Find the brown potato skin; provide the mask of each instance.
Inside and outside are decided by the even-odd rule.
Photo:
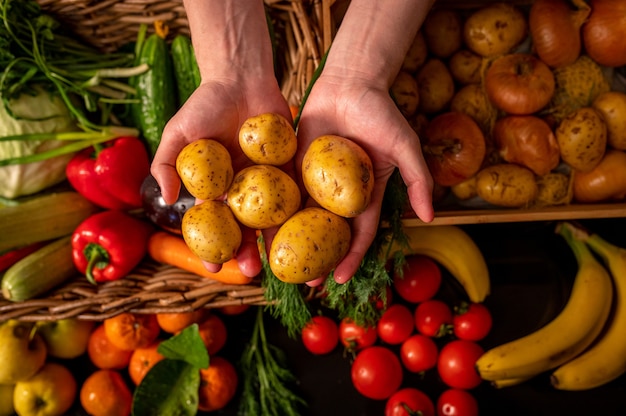
[[[582,172],[588,172],[597,166],[602,159],[605,153],[607,145],[607,127],[600,113],[592,107],[583,107],[573,112],[561,121],[555,132],[562,160],[575,170]]]
[[[234,257],[242,241],[242,231],[230,209],[223,201],[207,200],[190,208],[185,212],[181,224],[182,236],[190,250],[203,260],[211,263],[222,264]]]
[[[361,214],[369,205],[374,185],[374,177],[373,166],[368,154],[356,143],[344,137],[333,135],[325,135],[317,138],[311,143],[304,156],[302,164],[302,176],[304,185],[308,193],[319,205],[336,214],[344,217],[351,218]]]
[[[507,163],[502,163],[489,166],[481,170],[476,177],[476,187],[477,195],[488,203],[501,207],[516,208],[528,206],[533,202],[536,197],[538,192],[538,188],[535,176],[530,169],[515,164]]]
[[[236,174],[228,191],[227,196],[228,205],[237,219],[243,224],[251,228],[260,230],[280,225],[299,209],[301,201],[301,196],[299,188],[295,181],[286,173],[277,167],[269,165],[253,165],[242,170]]]
[[[290,122],[284,117],[275,113],[264,113],[248,118],[241,126],[239,132],[239,143],[242,150],[251,161],[256,164],[264,164],[276,166],[280,166],[290,161],[295,154],[297,149],[297,140],[295,131]]]
[[[211,139],[200,139],[186,145],[181,151],[177,157],[176,162],[176,169],[184,185],[193,197],[203,200],[215,199],[224,194],[230,185],[234,174],[231,157],[227,149],[220,143]]]
[[[269,254],[269,264],[272,271],[280,281],[288,283],[304,283],[318,278],[327,276],[347,253],[351,239],[351,232],[350,227],[346,219],[322,208],[316,207],[310,207],[299,211],[287,220],[278,230],[272,241]]]

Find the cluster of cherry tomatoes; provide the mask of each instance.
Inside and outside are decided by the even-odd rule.
[[[438,296],[442,283],[442,274],[438,264],[430,258],[422,255],[408,256],[403,274],[394,276],[392,285],[389,289],[385,309],[375,326],[365,327],[345,318],[339,322],[326,315],[316,315],[303,330],[301,339],[306,349],[316,355],[329,354],[340,344],[350,353],[352,386],[362,395],[372,400],[386,400],[385,416],[395,416],[420,414],[424,416],[478,416],[478,404],[471,391],[483,381],[475,370],[475,362],[484,351],[479,342],[486,337],[492,327],[492,317],[488,308],[483,304],[460,301],[455,304]],[[429,372],[435,372],[444,389],[435,400],[416,385],[403,385],[405,372],[423,375]]]

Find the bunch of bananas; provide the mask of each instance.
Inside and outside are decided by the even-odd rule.
[[[584,390],[600,386],[613,380],[626,372],[626,279],[626,249],[614,245],[597,235],[566,222],[557,225],[557,233],[564,237],[577,259],[578,268],[568,302],[558,315],[546,325],[529,334],[486,351],[475,364],[482,379],[490,381],[497,387],[515,385],[546,371],[553,370],[550,379],[553,386],[561,390]],[[597,254],[601,260],[596,259],[593,253]]]

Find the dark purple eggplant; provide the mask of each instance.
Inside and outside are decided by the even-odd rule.
[[[146,217],[156,225],[161,228],[174,233],[181,234],[181,221],[186,210],[194,205],[195,199],[187,190],[184,186],[181,186],[178,199],[175,203],[170,205],[165,202],[162,196],[161,190],[153,175],[148,175],[142,184],[141,188],[141,192],[143,207]]]

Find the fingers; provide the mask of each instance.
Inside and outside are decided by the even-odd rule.
[[[184,137],[180,134],[180,130],[174,127],[175,119],[172,119],[166,126],[162,135],[161,142],[156,152],[151,165],[151,173],[154,177],[159,185],[163,197],[166,203],[171,204],[175,203],[178,197],[181,185],[179,177],[175,167],[177,156],[184,146]]]
[[[432,177],[418,147],[399,153],[403,156],[398,159],[398,167],[401,175],[407,187],[408,196],[412,208],[418,217],[425,222],[431,222],[434,217],[434,209],[432,203],[433,182]]]
[[[386,184],[386,180],[377,183],[374,188],[370,204],[366,211],[353,219],[352,224],[352,235],[350,247],[346,256],[340,262],[335,269],[334,274],[334,278],[336,282],[341,284],[346,282],[353,277],[360,266],[363,259],[370,247],[376,235],[379,226],[380,214]]]
[[[256,231],[247,227],[242,227],[242,241],[236,255],[237,263],[241,272],[248,277],[254,277],[260,274],[262,268],[262,264],[260,258],[259,249],[257,243]],[[215,273],[219,271],[223,265],[204,261],[202,262],[208,271]]]

